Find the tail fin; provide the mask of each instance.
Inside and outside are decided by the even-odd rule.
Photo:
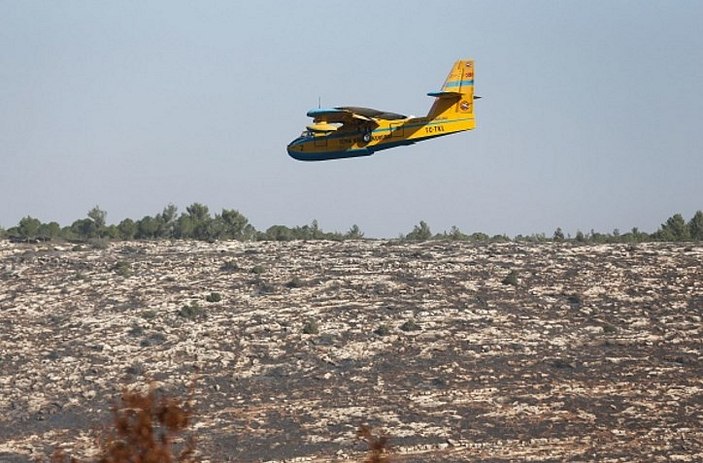
[[[434,103],[428,113],[428,118],[432,119],[440,117],[450,117],[458,115],[465,115],[473,113],[474,87],[474,64],[473,60],[460,60],[455,62],[442,87],[441,91],[428,93],[428,95],[436,98]]]

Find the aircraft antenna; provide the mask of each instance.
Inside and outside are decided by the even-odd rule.
[[[318,96],[318,109],[321,109],[321,98],[322,97]]]

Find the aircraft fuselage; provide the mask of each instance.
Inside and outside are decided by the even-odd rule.
[[[404,145],[409,145],[421,141],[472,129],[476,126],[473,114],[466,114],[459,117],[443,117],[432,119],[425,117],[414,117],[396,120],[378,120],[378,126],[369,131],[358,127],[347,128],[343,126],[337,130],[326,132],[317,132],[308,130],[289,144],[287,150],[290,156],[298,160],[311,161],[337,159],[370,155],[377,151]]]

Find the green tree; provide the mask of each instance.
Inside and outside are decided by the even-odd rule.
[[[72,234],[78,238],[84,240],[86,240],[96,235],[97,231],[95,223],[91,218],[87,218],[74,221],[70,227]]]
[[[192,238],[200,240],[209,240],[214,238],[212,219],[210,215],[208,207],[199,203],[194,203],[186,208],[186,212],[192,223]]]
[[[94,228],[94,232],[96,236],[100,237],[103,235],[106,224],[107,211],[101,210],[97,205],[87,213],[88,218],[92,220],[95,226]]]
[[[117,226],[118,233],[120,239],[125,240],[130,240],[134,239],[137,232],[137,224],[130,218],[126,218],[120,222]]]
[[[105,238],[110,239],[120,239],[120,233],[116,225],[112,224],[113,225],[108,225],[103,229],[101,237]]]
[[[358,225],[354,224],[345,234],[342,239],[358,240],[364,238],[364,234],[360,229]]]
[[[244,228],[241,239],[244,240],[250,241],[251,240],[256,240],[259,233],[253,225],[249,224],[247,224]]]
[[[698,241],[703,241],[703,211],[698,210],[689,222],[688,227],[691,239]]]
[[[452,226],[448,232],[446,231],[444,232],[442,237],[449,240],[454,241],[467,241],[469,238],[469,236],[465,234],[456,226]]]
[[[40,238],[47,240],[53,240],[57,238],[61,235],[61,227],[56,221],[48,223],[43,223],[40,225],[37,233]]]
[[[163,238],[171,238],[175,236],[175,231],[177,224],[177,206],[170,204],[164,208],[161,214],[157,214],[156,219],[159,225],[157,232],[157,236]]]
[[[292,231],[292,240],[308,240],[312,239],[312,233],[309,225],[305,225],[301,226],[297,226],[291,229]]]
[[[481,232],[475,232],[470,235],[469,236],[469,240],[472,241],[487,241],[491,238],[485,233]]]
[[[220,225],[216,228],[220,231],[220,236],[218,238],[239,240],[243,239],[248,225],[248,219],[236,210],[227,209],[223,209],[221,214],[215,216],[215,221]]]
[[[195,226],[194,221],[191,216],[186,214],[182,214],[177,220],[174,230],[174,237],[181,239],[189,239],[193,238],[194,230]]]
[[[603,243],[607,242],[607,235],[597,232],[593,229],[592,228],[589,237],[590,241],[594,243]]]
[[[278,241],[289,241],[294,239],[293,232],[289,227],[282,225],[273,225],[266,230],[265,235],[265,239],[269,240]]]
[[[633,227],[630,232],[626,233],[621,236],[621,241],[625,242],[634,243],[639,243],[647,240],[650,237],[646,233],[639,231],[638,227]]]
[[[19,221],[17,228],[18,233],[20,238],[27,241],[37,238],[39,229],[41,224],[39,220],[30,216],[26,216]]]
[[[420,221],[419,225],[414,226],[413,230],[404,237],[408,240],[419,241],[423,241],[428,240],[432,238],[432,234],[429,226],[425,221]]]
[[[186,208],[186,213],[197,222],[202,222],[206,221],[210,219],[210,215],[208,207],[202,204],[198,203],[194,203]]]
[[[322,239],[326,239],[327,237],[326,235],[319,226],[318,220],[314,219],[313,220],[310,226],[311,236],[312,239],[316,239],[317,240]]]
[[[161,214],[162,218],[164,222],[169,223],[175,221],[177,218],[177,207],[172,204],[168,204],[163,210]]]
[[[665,223],[661,225],[660,229],[657,233],[657,239],[664,241],[685,241],[690,239],[690,231],[682,215],[678,213],[668,219]]]
[[[327,234],[322,231],[317,220],[315,218],[310,225],[297,226],[292,229],[293,239],[304,240],[315,240],[330,239],[332,238],[331,234]]]
[[[152,239],[157,237],[159,229],[160,223],[156,218],[149,216],[145,216],[136,223],[136,232],[135,237],[138,239]]]
[[[78,239],[78,237],[73,228],[70,224],[61,228],[60,237],[63,239],[71,241]]]
[[[553,237],[553,241],[560,242],[564,241],[565,239],[564,233],[560,227],[556,227],[558,228],[554,231]]]

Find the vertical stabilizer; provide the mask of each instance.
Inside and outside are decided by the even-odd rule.
[[[474,92],[474,60],[460,60],[455,62],[440,91],[427,94],[436,98],[428,114],[428,118],[433,119],[441,117],[456,117],[459,115],[466,115],[473,114]]]

